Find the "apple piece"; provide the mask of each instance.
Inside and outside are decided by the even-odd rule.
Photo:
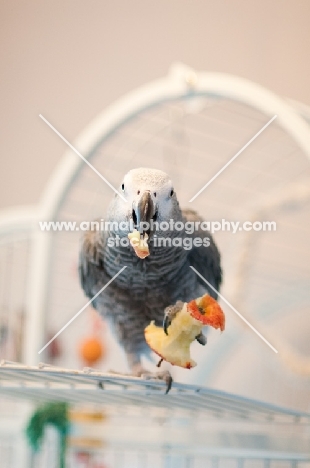
[[[144,236],[141,240],[141,236],[139,231],[135,229],[134,228],[133,232],[129,233],[128,236],[130,243],[134,249],[134,250],[136,254],[139,258],[143,259],[149,255],[150,254],[148,245],[147,244],[148,236],[145,232]]]
[[[208,325],[223,331],[225,327],[225,316],[221,308],[217,302],[207,294],[206,295],[184,304],[182,309],[176,314],[168,328],[168,335],[166,335],[162,327],[156,326],[153,320],[145,329],[145,338],[147,343],[156,354],[173,365],[189,369],[196,366],[196,362],[190,358],[190,345],[201,332],[204,325]]]

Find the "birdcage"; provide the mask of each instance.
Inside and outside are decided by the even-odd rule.
[[[27,344],[27,315],[26,311],[27,295],[29,284],[29,270],[33,244],[33,235],[36,228],[37,216],[35,207],[20,207],[6,210],[1,213],[0,220],[0,273],[1,277],[0,284],[0,355],[2,360],[24,362]],[[23,427],[29,406],[21,401],[13,401],[1,395],[0,402],[0,457],[2,466],[23,466],[23,462],[27,449],[25,440],[23,436]]]
[[[61,329],[86,302],[77,277],[77,259],[83,222],[103,218],[113,192],[93,168],[114,186],[118,186],[124,174],[133,167],[151,167],[161,169],[170,175],[182,207],[190,207],[211,223],[215,239],[221,252],[224,275],[221,302],[227,316],[227,327],[222,336],[215,331],[209,333],[207,347],[193,346],[193,355],[198,364],[193,370],[174,369],[175,391],[164,403],[162,394],[154,398],[152,387],[144,382],[121,385],[122,397],[113,394],[113,384],[104,409],[110,413],[110,429],[101,432],[112,436],[107,438],[109,449],[92,447],[93,456],[106,452],[108,466],[118,467],[141,466],[185,467],[216,466],[277,467],[309,465],[309,398],[310,381],[308,312],[310,301],[309,280],[310,134],[310,112],[307,107],[275,95],[258,85],[237,77],[213,73],[198,73],[181,64],[174,64],[167,77],[138,89],[116,102],[95,119],[75,142],[68,142],[65,135],[58,135],[70,146],[44,193],[36,220],[77,223],[73,229],[53,231],[33,229],[26,306],[27,327],[24,363],[35,367],[40,360],[49,363],[48,348],[38,354],[53,333]],[[99,406],[106,393],[97,386],[99,377],[90,372],[95,393],[84,392],[77,386],[90,385],[89,377],[64,370],[82,368],[76,349],[87,325],[87,310],[58,336],[63,353],[53,364],[52,376],[41,368],[4,370],[10,364],[3,364],[1,372],[7,383],[0,388],[6,394],[11,391],[10,378],[27,387],[28,379],[39,381],[38,387],[23,396],[36,399],[61,398],[80,405],[83,400]],[[128,370],[123,352],[107,329],[105,338],[109,352],[99,372]],[[56,392],[43,383],[51,380],[50,385],[60,384]],[[207,393],[204,401],[196,396],[205,388]],[[52,131],[57,131],[57,122],[49,122]],[[121,401],[121,415],[115,409]],[[122,424],[129,428],[128,432],[120,430]],[[262,419],[256,417],[264,407]],[[205,431],[206,441],[198,436]],[[280,418],[289,413],[289,421]]]

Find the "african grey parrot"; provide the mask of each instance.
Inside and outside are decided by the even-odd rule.
[[[208,292],[212,297],[217,298],[216,293],[201,280],[189,266],[194,266],[217,291],[220,287],[222,276],[219,252],[209,232],[199,230],[190,235],[184,231],[158,230],[148,230],[150,255],[143,259],[137,256],[132,246],[111,245],[109,239],[127,238],[130,229],[122,229],[118,226],[112,225],[110,231],[90,230],[84,234],[80,253],[79,270],[81,284],[87,296],[91,298],[124,266],[128,267],[92,302],[95,309],[110,322],[118,340],[125,351],[130,369],[134,375],[141,375],[145,373],[141,363],[141,355],[150,353],[144,337],[144,329],[153,319],[156,325],[161,326],[166,313],[165,329],[167,329],[167,316],[170,321],[177,307],[184,302],[188,302]],[[193,210],[181,210],[171,180],[167,174],[159,170],[139,167],[128,172],[120,185],[119,189],[126,199],[126,203],[116,194],[110,203],[105,221],[134,223],[138,230],[140,221],[155,221],[159,224],[164,221],[203,221]],[[210,240],[210,246],[193,247],[189,250],[180,247],[154,246],[156,237],[169,237],[173,238],[198,237],[205,238],[206,234]],[[196,338],[202,344],[206,344],[203,335]],[[164,379],[167,373],[162,373]],[[162,376],[158,371],[157,376]]]

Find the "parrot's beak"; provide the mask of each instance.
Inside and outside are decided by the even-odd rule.
[[[157,215],[153,200],[151,196],[150,191],[145,191],[140,198],[136,206],[133,210],[132,214],[134,223],[139,231],[141,221],[142,222],[146,222],[150,225],[152,219],[155,220]],[[143,229],[143,234],[145,233],[150,234],[150,228],[146,229]]]

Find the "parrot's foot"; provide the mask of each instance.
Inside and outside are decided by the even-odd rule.
[[[163,328],[166,334],[167,336],[168,334],[168,328],[178,312],[180,312],[183,307],[184,303],[181,301],[177,301],[175,305],[172,305],[165,308],[164,313]]]
[[[150,379],[159,380],[163,380],[166,384],[166,390],[165,394],[168,394],[172,386],[173,380],[171,375],[169,371],[165,370],[166,371],[152,372],[146,372],[142,374],[141,373],[141,377],[147,380],[152,380]]]
[[[153,372],[145,370],[141,365],[137,365],[136,368],[133,368],[133,375],[140,377],[147,380],[161,380],[165,382],[166,384],[166,390],[165,394],[168,394],[172,386],[173,380],[171,375],[169,371],[165,370],[163,371]],[[157,366],[159,367],[161,363],[162,359]]]
[[[111,370],[108,371],[110,374],[139,377],[146,380],[161,380],[165,381],[166,385],[166,390],[165,394],[168,394],[172,386],[173,380],[171,375],[169,371],[165,371],[153,372],[145,370],[141,365],[137,365],[136,368],[133,368],[131,373],[127,374],[128,373],[122,373]],[[104,389],[104,384],[102,381],[98,381],[98,386],[100,389]],[[161,363],[157,365],[159,367]]]
[[[175,305],[170,306],[166,307],[164,312],[165,312],[163,323],[163,328],[167,336],[168,334],[168,328],[178,312],[180,312],[183,307],[184,303],[181,301],[177,301]],[[205,346],[207,342],[207,339],[203,333],[201,332],[200,334],[196,336],[196,340],[202,345]]]

